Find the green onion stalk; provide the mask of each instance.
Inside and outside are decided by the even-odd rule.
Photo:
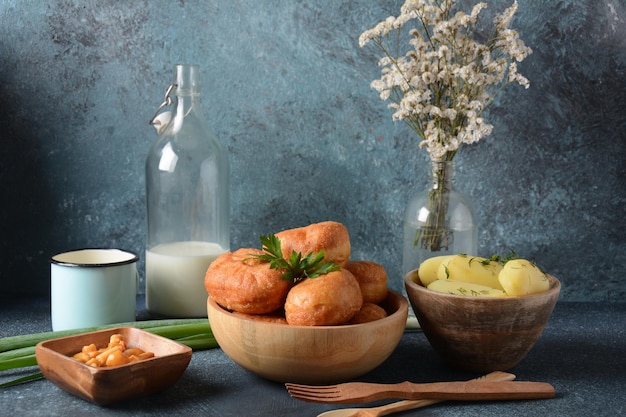
[[[180,319],[152,320],[120,323],[87,328],[46,332],[0,338],[0,372],[15,369],[27,368],[37,366],[35,354],[35,347],[39,342],[78,334],[119,327],[134,327],[178,342],[188,346],[195,351],[211,349],[219,346],[213,334],[208,319],[202,319]],[[43,378],[42,372],[37,372],[18,378],[0,384],[0,389],[26,382]]]

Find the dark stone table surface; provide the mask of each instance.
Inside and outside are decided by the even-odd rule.
[[[511,372],[517,375],[517,379],[549,382],[556,388],[556,398],[547,400],[492,402],[448,402],[397,414],[401,416],[483,416],[617,416],[626,414],[626,303],[585,303],[559,302],[540,339],[531,351]],[[132,400],[106,407],[100,407],[67,394],[45,379],[0,390],[0,415],[31,416],[76,416],[87,415],[110,416],[269,416],[315,416],[336,406],[302,402],[291,398],[282,385],[259,378],[236,365],[219,348],[194,353],[190,364],[183,376],[175,385],[160,394]],[[420,331],[407,331],[396,350],[380,367],[358,379],[375,382],[400,382],[406,380],[422,382],[472,378],[477,375],[451,369],[445,365],[431,348],[425,336]],[[2,337],[50,330],[49,303],[42,299],[5,299],[0,299],[0,333]],[[0,383],[21,375],[15,371],[0,372]],[[148,319],[143,300],[138,298],[138,319]]]

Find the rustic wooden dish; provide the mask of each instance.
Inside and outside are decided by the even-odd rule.
[[[133,327],[120,327],[40,342],[36,347],[36,356],[39,367],[46,378],[65,391],[76,396],[100,405],[106,405],[139,396],[155,393],[163,390],[175,383],[186,369],[191,359],[192,351],[189,347],[160,336]],[[81,350],[83,346],[93,343],[100,347],[107,345],[111,335],[117,333],[124,335],[128,347],[138,347],[145,351],[153,352],[155,357],[131,364],[102,368],[95,368],[74,360],[71,356]]]
[[[420,285],[417,270],[408,273],[404,278],[408,296],[421,328],[432,346],[449,365],[456,368],[477,372],[505,371],[517,365],[528,353],[540,336],[556,304],[560,290],[560,282],[549,274],[550,288],[547,292],[519,297],[470,297],[441,293],[429,290]]]
[[[395,292],[390,291],[383,306],[389,314],[386,318],[363,324],[336,326],[298,326],[260,321],[237,316],[224,309],[209,297],[207,310],[213,333],[222,350],[238,365],[264,378],[282,383],[287,382],[310,384],[321,384],[343,382],[360,376],[374,369],[389,357],[398,344],[404,331],[408,312],[408,303],[406,299]]]

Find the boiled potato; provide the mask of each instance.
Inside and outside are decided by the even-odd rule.
[[[465,282],[502,290],[504,289],[499,280],[499,274],[503,267],[501,263],[484,258],[475,256],[471,256],[462,254],[452,256],[447,262],[440,264],[437,275],[437,279],[446,279]]]
[[[427,289],[434,291],[451,294],[466,296],[478,296],[501,297],[507,296],[506,294],[502,289],[497,289],[482,285],[445,279],[438,279],[431,282],[427,287]]]
[[[425,260],[420,264],[418,271],[419,278],[423,286],[427,287],[430,283],[437,279],[438,270],[441,264],[445,264],[456,255],[444,255],[440,256],[436,256]]]
[[[550,286],[547,275],[531,262],[523,259],[515,259],[507,262],[499,273],[498,279],[502,287],[507,294],[513,296],[521,296],[543,292],[548,290]]]

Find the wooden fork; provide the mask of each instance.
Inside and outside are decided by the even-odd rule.
[[[381,384],[356,382],[339,384],[330,386],[316,386],[287,383],[286,388],[292,397],[310,402],[343,404],[362,403],[391,398],[413,400],[425,399],[470,401],[479,400],[510,400],[552,398],[556,394],[553,386],[547,383],[537,382],[504,381],[499,382],[480,380],[471,381],[420,383],[405,382],[394,384]]]
[[[442,402],[444,400],[434,400],[427,399],[423,400],[403,400],[375,407],[363,408],[346,408],[327,411],[320,414],[316,417],[378,417],[390,414],[419,408]],[[510,381],[515,380],[516,376],[514,374],[500,371],[495,371],[475,379],[482,379],[492,381]]]

